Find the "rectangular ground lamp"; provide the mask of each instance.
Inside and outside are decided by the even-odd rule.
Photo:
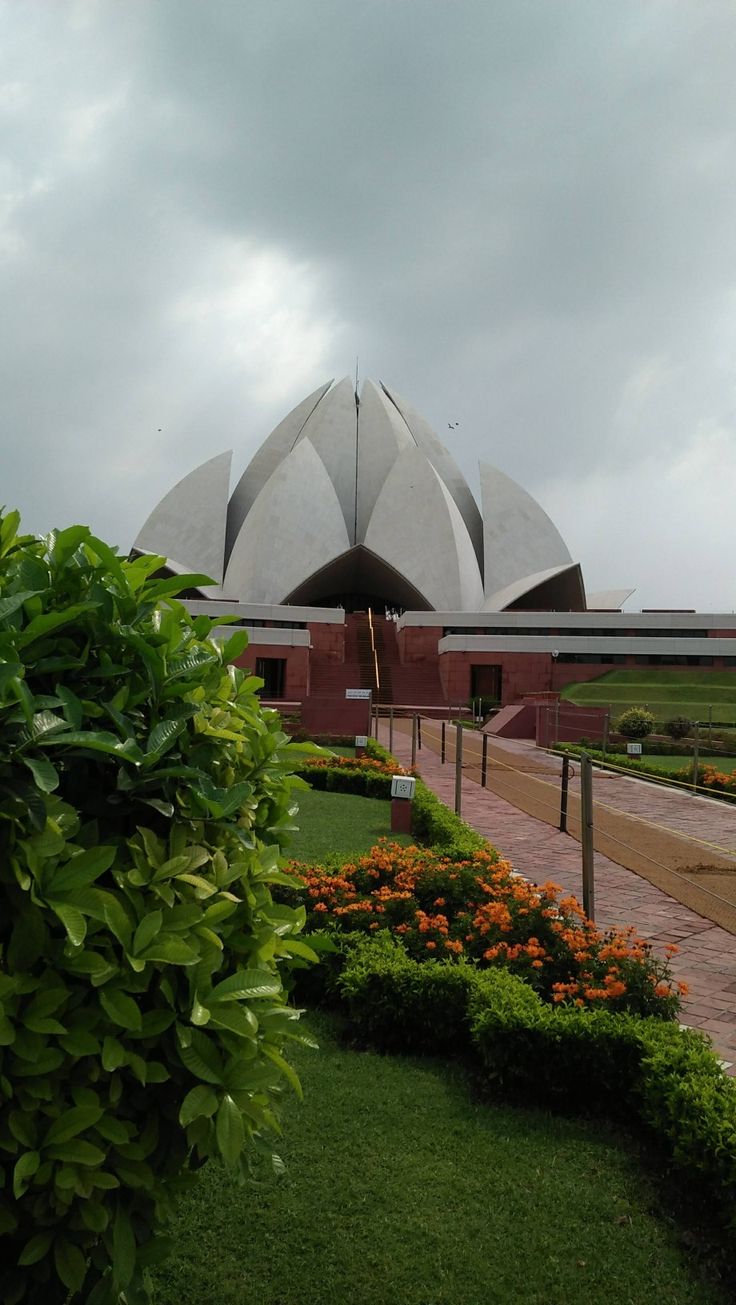
[[[415,791],[416,781],[414,777],[396,775],[392,777],[391,790],[391,833],[411,833],[411,815],[412,801]]]

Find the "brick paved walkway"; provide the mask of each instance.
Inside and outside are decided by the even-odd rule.
[[[595,852],[596,922],[603,928],[633,925],[661,955],[667,942],[675,942],[680,949],[671,966],[676,977],[689,985],[689,996],[683,1000],[681,1022],[709,1034],[719,1055],[729,1064],[729,1073],[736,1074],[736,937],[679,902],[632,871]],[[572,838],[520,810],[465,776],[462,783],[462,818],[491,841],[515,867],[534,881],[552,880],[582,899],[580,845]],[[425,747],[418,754],[418,769],[427,785],[449,806],[454,806],[454,766],[442,765],[437,754]],[[410,735],[396,728],[393,740],[394,754],[405,764],[411,760]],[[388,725],[380,722],[380,741],[388,747]],[[707,812],[703,819],[712,824],[712,815]],[[733,818],[732,809],[727,809],[729,819]]]

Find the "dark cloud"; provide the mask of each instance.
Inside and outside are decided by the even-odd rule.
[[[126,546],[157,497],[200,459],[234,445],[239,466],[288,407],[321,381],[354,368],[391,382],[446,434],[471,481],[477,456],[493,460],[549,502],[592,584],[639,583],[643,603],[676,602],[672,577],[682,577],[687,605],[734,606],[728,558],[736,543],[723,468],[734,442],[736,166],[736,17],[729,2],[689,7],[666,2],[463,0],[442,7],[425,0],[310,0],[112,2],[0,1],[4,35],[0,61],[0,288],[5,500],[19,503],[32,527],[85,518]],[[697,551],[678,523],[689,499],[705,512]]]

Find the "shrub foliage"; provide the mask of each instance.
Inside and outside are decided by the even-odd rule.
[[[645,738],[654,731],[656,722],[653,714],[644,708],[632,707],[622,713],[618,719],[615,727],[617,732],[630,739],[638,739]]]
[[[160,1231],[169,1201],[189,1169],[217,1154],[243,1178],[248,1157],[278,1123],[273,1108],[284,1083],[299,1084],[282,1053],[285,1038],[299,1034],[287,997],[290,970],[314,956],[298,936],[306,913],[272,901],[270,885],[280,879],[279,848],[290,826],[292,753],[275,713],[262,712],[255,691],[261,682],[228,664],[245,646],[242,632],[220,648],[209,639],[214,621],[190,618],[174,596],[194,578],[154,579],[162,559],[123,561],[85,527],[75,526],[42,540],[18,536],[15,512],[0,523],[0,1297],[5,1304],[65,1301],[68,1292],[95,1305],[148,1300],[146,1267],[166,1249]]]

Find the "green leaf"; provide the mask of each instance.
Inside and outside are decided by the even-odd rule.
[[[71,1108],[51,1123],[43,1143],[44,1147],[68,1141],[89,1128],[93,1127],[101,1117],[103,1112],[101,1107],[84,1106]]]
[[[56,695],[60,699],[65,720],[72,730],[80,729],[83,717],[83,710],[81,701],[70,689],[62,685],[56,685]]]
[[[140,1009],[132,997],[118,990],[105,988],[99,991],[99,1000],[104,1010],[110,1019],[119,1026],[128,1030],[139,1031],[142,1026],[142,1019]]]
[[[218,1107],[218,1099],[216,1093],[209,1087],[198,1085],[187,1094],[182,1103],[179,1114],[179,1121],[184,1128],[198,1117],[203,1116],[210,1118],[214,1115]]]
[[[43,758],[39,759],[23,756],[20,758],[31,772],[38,788],[45,793],[52,793],[59,786],[59,776],[57,770],[51,762]]]
[[[82,1287],[86,1274],[87,1268],[85,1258],[78,1246],[61,1237],[54,1242],[54,1260],[58,1276],[70,1292],[77,1293]]]
[[[63,924],[70,942],[75,946],[79,946],[83,943],[86,936],[87,925],[84,916],[76,909],[63,903],[56,902],[50,899],[49,904],[54,912]]]
[[[106,1158],[105,1153],[97,1146],[83,1139],[77,1137],[67,1142],[57,1143],[45,1148],[49,1159],[62,1161],[66,1163],[97,1167],[103,1164]]]
[[[113,1072],[124,1064],[126,1059],[126,1053],[124,1048],[120,1042],[114,1037],[106,1036],[103,1041],[102,1058],[103,1069],[109,1073]]]
[[[215,1047],[199,1029],[191,1029],[191,1040],[188,1046],[179,1046],[179,1055],[186,1068],[193,1074],[205,1082],[217,1085],[222,1085],[224,1071],[222,1063]]]
[[[159,757],[169,750],[177,738],[185,728],[189,717],[183,719],[169,720],[163,721],[156,725],[150,734],[146,748],[146,761]]]
[[[216,1135],[218,1148],[222,1157],[228,1165],[234,1166],[239,1159],[243,1148],[245,1137],[242,1114],[230,1095],[225,1095],[217,1112],[216,1127]]]
[[[23,605],[27,600],[33,597],[41,591],[39,590],[25,590],[0,600],[0,623],[15,614]]]
[[[226,1003],[222,1002],[210,1014],[210,1022],[215,1026],[225,1028],[239,1036],[253,1039],[256,1035],[259,1027],[258,1021],[251,1010],[246,1006],[231,1002]]]
[[[163,914],[161,910],[155,910],[143,917],[136,930],[133,941],[132,951],[135,956],[145,950],[161,930],[163,919]]]
[[[221,651],[222,660],[225,663],[233,662],[242,655],[249,643],[249,638],[246,630],[240,630],[233,633],[224,644]]]
[[[40,1166],[41,1160],[39,1152],[34,1150],[25,1152],[16,1163],[13,1173],[13,1194],[16,1200],[23,1196]]]
[[[60,1045],[68,1054],[74,1057],[79,1057],[91,1055],[98,1055],[100,1051],[99,1039],[92,1034],[82,1029],[76,1030],[72,1029],[59,1038]]]
[[[293,1068],[278,1051],[278,1050],[269,1044],[265,1042],[261,1044],[261,1051],[278,1067],[293,1089],[299,1099],[303,1099],[303,1093],[300,1080]]]
[[[53,1232],[43,1232],[35,1235],[27,1242],[18,1259],[18,1265],[23,1266],[30,1266],[40,1261],[47,1253],[53,1240]]]
[[[116,854],[116,847],[108,845],[99,845],[76,854],[62,867],[55,871],[51,886],[55,895],[91,885],[113,864]]]
[[[200,959],[199,954],[192,949],[179,937],[169,934],[164,934],[138,955],[138,959],[145,961],[154,961],[169,964],[188,966],[196,964]]]
[[[62,729],[37,740],[40,746],[78,747],[127,760],[138,766],[143,762],[143,754],[134,740],[127,739],[122,741],[110,732],[102,731],[66,730]]]
[[[219,982],[205,998],[207,1004],[220,1001],[277,996],[283,989],[279,977],[267,970],[249,969],[240,971]]]
[[[122,1205],[118,1203],[113,1230],[113,1257],[112,1264],[113,1278],[117,1287],[123,1289],[131,1282],[135,1270],[136,1254],[136,1245],[134,1232],[128,1213]]]

